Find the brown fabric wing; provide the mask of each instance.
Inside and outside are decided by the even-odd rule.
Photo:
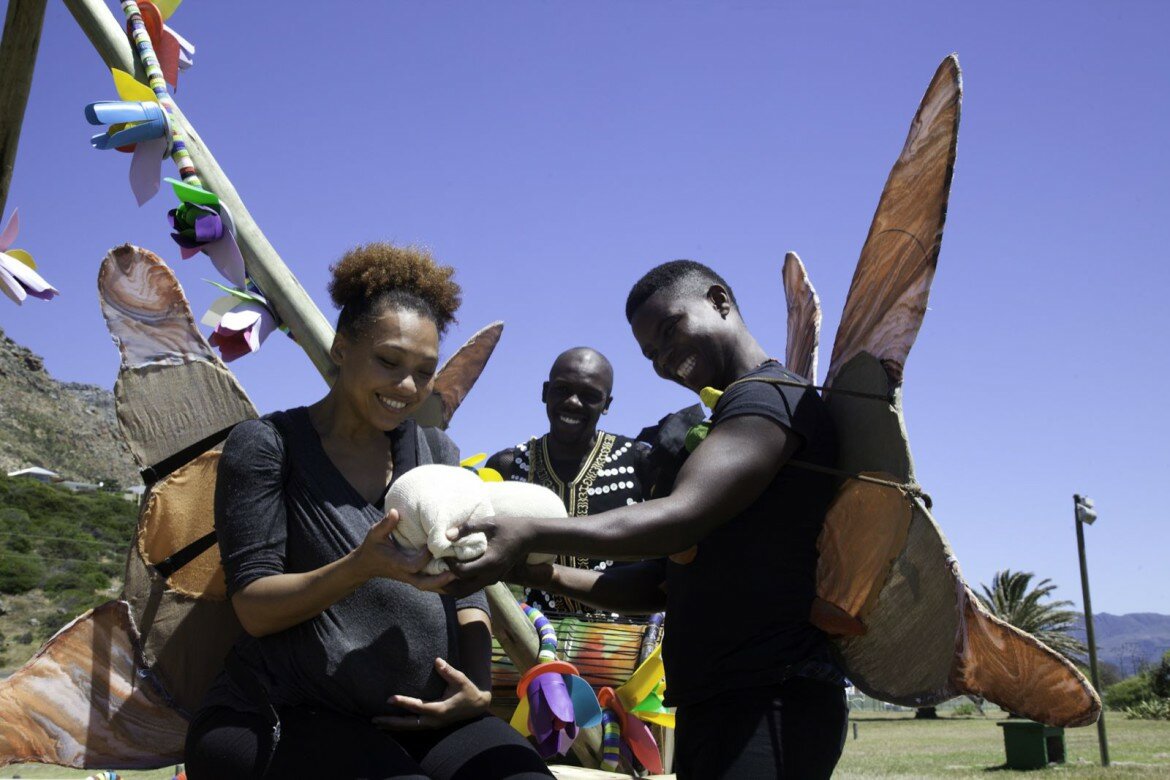
[[[823,562],[818,573],[819,595],[829,601],[840,598],[852,603],[837,604],[844,609],[860,603],[866,630],[863,636],[837,639],[836,648],[848,676],[863,692],[885,701],[912,706],[935,704],[956,695],[950,676],[960,624],[957,583],[950,562],[954,556],[924,506],[898,489],[845,479],[820,541],[821,548],[841,547],[846,552]],[[849,473],[878,474],[899,483],[913,482],[913,470],[898,390],[877,358],[863,351],[842,367],[832,389],[826,391],[826,401],[839,435],[839,468]],[[834,583],[834,598],[829,598],[819,584]],[[875,396],[863,397],[834,393],[834,388]],[[866,503],[877,512],[868,521]],[[846,517],[845,510],[852,508],[854,517]]]
[[[451,419],[483,371],[502,334],[504,323],[497,320],[478,331],[445,362],[436,375],[432,394],[412,417],[421,425],[446,429]]]
[[[815,385],[820,331],[822,322],[821,304],[801,260],[795,252],[788,252],[781,270],[787,306],[787,335],[785,365],[788,369],[807,379]]]
[[[123,358],[114,394],[122,432],[141,466],[152,466],[258,414],[241,387],[200,334],[181,288],[170,269],[153,253],[128,245],[113,249],[103,261],[98,282],[103,313]],[[225,594],[217,546],[212,547],[172,574],[168,584],[147,565],[160,562],[212,530],[216,452],[192,453],[192,459],[152,486],[143,503],[136,537],[129,551],[123,596],[139,629],[145,661],[179,709],[192,713],[216,674],[222,669],[222,660],[241,630]]]
[[[916,337],[923,318],[939,252],[955,158],[961,101],[961,77],[956,55],[950,55],[940,65],[925,94],[912,123],[905,145],[887,180],[857,266],[838,331],[825,384],[830,386],[840,368],[862,350],[881,360],[895,384],[901,383],[905,359]]]
[[[220,452],[211,450],[177,470],[152,488],[141,514],[138,533],[138,550],[147,564],[156,565],[214,531],[214,496],[216,476]],[[226,600],[226,584],[217,544],[213,545],[167,578],[167,585],[182,595],[219,601]]]
[[[1088,681],[1070,661],[1035,638],[988,613],[969,588],[964,587],[965,630],[962,636],[954,671],[955,685],[962,692],[983,696],[1011,712],[1054,726],[1070,727],[1087,725],[1096,721],[1101,711],[1100,699]]]
[[[906,534],[906,541],[892,565],[874,603],[863,618],[868,632],[864,636],[840,639],[835,645],[850,680],[861,690],[878,699],[907,706],[923,706],[937,704],[958,694],[950,679],[956,640],[961,626],[957,594],[961,584],[956,579],[950,566],[953,555],[925,508],[916,502]]]
[[[199,333],[184,294],[170,269],[153,253],[128,244],[109,251],[100,268],[98,285],[103,314],[123,359],[115,390],[116,409],[121,431],[140,466],[148,467],[240,421],[258,416],[246,394]]]
[[[817,595],[863,622],[876,604],[881,590],[906,543],[912,516],[911,502],[904,493],[884,486],[857,480],[846,480],[826,515],[824,527],[818,541]],[[890,475],[872,474],[877,477],[889,480]]]
[[[166,703],[143,664],[134,627],[125,601],[112,601],[79,617],[56,634],[33,658],[0,685],[0,765],[18,762],[40,762],[80,768],[116,767],[131,769],[153,768],[181,761],[187,724],[184,718]]]
[[[123,369],[159,364],[176,364],[196,360],[219,363],[215,353],[199,333],[180,284],[167,265],[152,252],[126,243],[111,250],[104,259],[99,270],[98,285],[102,312],[112,337],[118,347]]]
[[[243,632],[230,602],[190,598],[168,588],[166,581],[147,566],[136,548],[129,551],[123,598],[128,602],[138,628],[145,661],[176,707],[188,714],[193,714],[223,665],[227,652]]]

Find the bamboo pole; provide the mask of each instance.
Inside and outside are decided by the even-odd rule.
[[[2,219],[11,182],[24,114],[27,105],[47,0],[9,0],[0,48],[0,139],[0,219]]]
[[[332,328],[268,241],[248,211],[235,189],[193,127],[176,105],[171,119],[179,124],[186,138],[188,149],[203,181],[230,209],[237,229],[237,239],[249,272],[325,379],[331,384],[336,368],[327,354],[334,335]],[[141,81],[144,75],[123,28],[102,0],[63,0],[66,5],[107,66],[134,73]],[[492,615],[494,635],[521,673],[536,663],[539,641],[536,632],[504,584],[496,583],[485,589]],[[586,734],[584,744],[592,747],[594,755],[600,756],[600,729],[592,729],[597,734]]]

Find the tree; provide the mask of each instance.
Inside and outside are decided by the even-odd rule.
[[[1036,637],[1054,650],[1073,660],[1084,657],[1087,647],[1070,633],[1078,614],[1066,608],[1073,605],[1068,600],[1046,601],[1057,587],[1048,579],[1041,580],[1035,587],[1030,587],[1035,573],[1004,570],[996,573],[989,588],[984,584],[979,598],[990,612],[1006,622]]]
[[[1151,689],[1154,694],[1163,698],[1170,698],[1170,651],[1167,651],[1162,657],[1158,665],[1153,668],[1150,672]]]

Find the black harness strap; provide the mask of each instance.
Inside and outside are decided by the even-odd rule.
[[[180,569],[195,559],[201,554],[215,545],[217,541],[215,531],[211,531],[177,551],[152,567],[162,578],[168,578]]]
[[[141,470],[143,481],[147,486],[151,486],[212,448],[224,441],[238,423],[234,423],[182,449],[154,465]],[[185,546],[152,567],[162,578],[168,578],[216,544],[216,536],[213,530]]]
[[[155,464],[147,467],[140,471],[144,484],[149,487],[226,439],[228,435],[238,422],[195,442]]]

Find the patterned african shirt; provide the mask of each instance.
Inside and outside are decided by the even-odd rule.
[[[503,479],[539,484],[558,494],[570,517],[582,517],[642,501],[649,493],[646,459],[650,449],[648,444],[615,434],[598,431],[593,447],[582,462],[574,478],[568,482],[559,477],[547,449],[547,435],[532,439],[495,455],[492,459],[500,465]],[[567,612],[595,612],[576,600],[537,589],[528,589],[525,594],[526,601],[539,609]],[[557,564],[603,572],[615,563],[610,561],[568,555],[558,557]]]

